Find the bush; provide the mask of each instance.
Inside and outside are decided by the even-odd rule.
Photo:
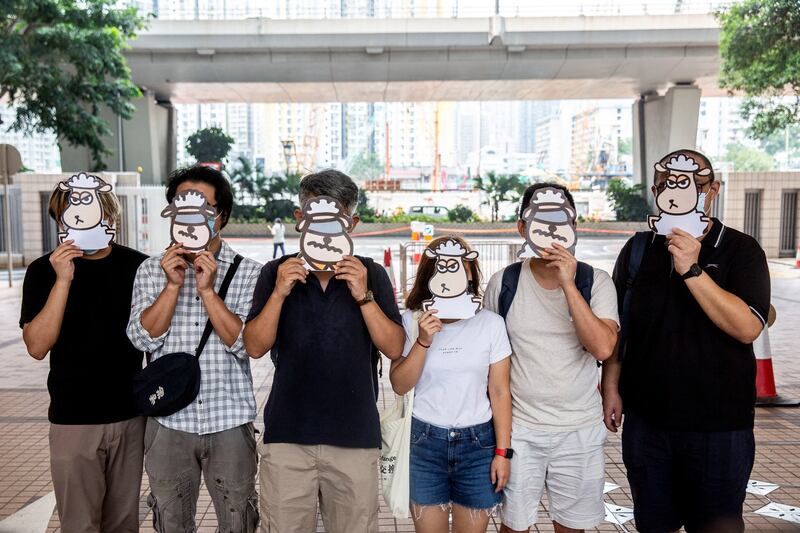
[[[650,213],[650,208],[646,200],[643,195],[643,184],[637,184],[629,186],[622,180],[618,178],[610,181],[606,193],[613,205],[617,221],[643,221]]]
[[[448,219],[452,222],[459,222],[463,223],[472,222],[478,222],[479,218],[476,213],[472,211],[469,207],[462,204],[458,204],[448,211]]]

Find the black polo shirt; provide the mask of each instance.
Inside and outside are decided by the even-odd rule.
[[[375,400],[377,396],[373,379],[373,345],[360,309],[344,281],[331,278],[324,293],[317,277],[311,273],[305,284],[297,282],[282,306],[276,339],[277,360],[272,387],[264,412],[264,443],[292,443],[308,445],[329,445],[354,448],[379,448],[381,444],[379,415]],[[372,289],[376,302],[388,318],[400,325],[402,321],[396,304],[393,287],[383,267],[370,261],[374,283]],[[280,259],[264,264],[256,286],[249,321],[260,313],[273,291]]]
[[[694,431],[728,431],[752,428],[754,420],[755,386],[755,362],[752,344],[744,344],[720,330],[708,317],[696,301],[680,276],[674,271],[672,259],[665,244],[665,236],[654,235],[648,245],[633,288],[627,350],[622,366],[620,389],[625,410],[646,418],[650,423],[668,429]],[[723,225],[715,218],[712,227],[703,241],[698,264],[720,287],[742,299],[763,324],[768,314],[770,299],[770,277],[764,252],[752,237]],[[627,280],[627,271],[631,245],[630,240],[623,248],[613,273],[621,310]]]

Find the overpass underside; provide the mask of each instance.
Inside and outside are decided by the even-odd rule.
[[[646,176],[645,168],[652,167],[651,154],[677,147],[694,147],[700,95],[720,95],[716,82],[719,65],[717,23],[711,15],[662,15],[654,16],[541,17],[537,18],[500,17],[439,19],[229,20],[154,21],[132,44],[126,56],[135,82],[147,91],[146,101],[137,106],[138,130],[127,132],[133,124],[123,124],[121,139],[111,140],[108,146],[138,143],[130,149],[142,151],[142,137],[152,148],[142,181],[161,182],[170,165],[157,162],[174,147],[174,103],[211,102],[336,102],[584,99],[629,97],[642,100],[634,105],[634,143],[637,175]],[[65,150],[64,164],[85,168],[85,156],[72,157],[76,151]],[[122,157],[110,158],[110,163],[128,170]]]

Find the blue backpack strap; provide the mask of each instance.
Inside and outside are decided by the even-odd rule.
[[[518,287],[522,267],[523,263],[518,261],[510,265],[503,271],[501,288],[498,300],[498,314],[506,319]]]
[[[625,354],[628,330],[630,321],[631,303],[634,284],[646,250],[648,242],[652,237],[652,231],[644,231],[642,232],[637,232],[632,239],[630,252],[628,260],[627,269],[626,287],[622,307],[622,316],[619,340],[619,346],[618,357],[621,362],[624,358]]]
[[[576,286],[583,297],[587,304],[591,306],[591,300],[594,277],[594,270],[592,266],[584,262],[578,261],[575,279]]]

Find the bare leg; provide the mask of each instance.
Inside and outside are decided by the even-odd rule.
[[[449,512],[446,506],[420,506],[411,504],[411,511],[416,533],[447,533],[449,529],[449,525],[448,520],[449,516]]]
[[[558,523],[553,520],[554,529],[555,533],[584,533],[584,529],[577,529],[569,528]]]
[[[472,509],[467,508],[454,504],[452,508],[453,516],[453,533],[486,533],[489,521],[489,511]]]

